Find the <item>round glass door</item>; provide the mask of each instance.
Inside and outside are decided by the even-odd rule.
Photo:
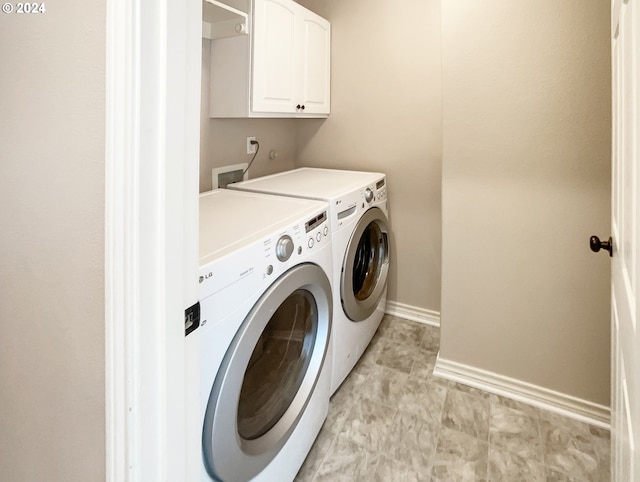
[[[352,287],[355,298],[360,301],[368,299],[373,293],[380,277],[384,264],[387,259],[387,250],[386,239],[378,223],[372,220],[366,227],[359,240],[355,251],[352,283]]]
[[[239,435],[246,440],[254,440],[268,432],[283,415],[295,397],[304,378],[313,350],[318,326],[317,307],[313,297],[309,291],[300,289],[292,293],[277,309],[260,336],[252,353],[242,384],[238,407],[237,422]]]
[[[263,470],[273,459],[288,440],[303,414],[323,367],[329,342],[332,316],[332,299],[330,283],[324,271],[317,265],[308,263],[296,266],[285,273],[272,284],[259,299],[241,323],[217,373],[209,398],[204,419],[202,441],[204,462],[208,472],[215,480],[250,480]]]
[[[387,280],[389,261],[389,241],[387,219],[383,212],[378,208],[372,208],[363,215],[355,229],[347,248],[343,265],[343,273],[341,283],[341,295],[344,312],[352,321],[360,321],[366,319],[374,312],[383,293]]]

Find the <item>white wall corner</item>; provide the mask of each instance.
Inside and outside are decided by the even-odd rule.
[[[608,407],[532,384],[467,365],[442,358],[439,352],[433,374],[437,376],[527,404],[609,430],[611,414]]]
[[[390,315],[433,326],[438,327],[440,326],[440,312],[430,310],[401,303],[394,301],[388,300],[386,304],[385,313]]]

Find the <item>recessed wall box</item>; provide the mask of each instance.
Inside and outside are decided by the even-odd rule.
[[[240,163],[238,164],[230,165],[212,169],[212,189],[221,188],[225,188],[230,184],[237,182],[243,181],[248,179],[248,170],[247,172],[248,163]]]

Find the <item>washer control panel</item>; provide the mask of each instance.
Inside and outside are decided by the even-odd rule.
[[[312,211],[309,217],[285,226],[278,231],[259,239],[228,255],[221,256],[215,261],[199,268],[199,289],[198,296],[201,301],[212,296],[224,296],[225,302],[219,306],[230,312],[250,296],[264,290],[265,283],[275,279],[294,266],[309,260],[331,260],[331,227],[326,208],[319,207],[317,211]],[[224,319],[227,312],[220,311],[218,319]],[[199,325],[204,326],[208,321],[202,320]]]
[[[263,244],[266,267],[264,271],[265,276],[277,275],[283,270],[296,263],[301,256],[305,256],[312,250],[316,250],[325,245],[329,240],[330,230],[327,211],[324,210],[306,221],[295,225],[275,236],[264,240]]]
[[[329,233],[327,210],[322,212],[305,223],[305,229],[307,236],[306,247],[310,249],[320,245],[328,237]]]
[[[284,235],[277,241],[275,250],[277,259],[283,262],[288,260],[292,254],[294,250],[294,243],[292,239],[289,235]]]

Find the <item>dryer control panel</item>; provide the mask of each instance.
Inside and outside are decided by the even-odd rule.
[[[360,195],[361,205],[363,209],[367,209],[375,203],[385,202],[387,198],[386,185],[386,178],[382,178],[376,182],[369,185],[365,187],[361,190]]]
[[[366,211],[372,207],[386,204],[387,198],[386,181],[386,177],[383,177],[368,185],[364,185],[359,189],[349,193],[335,200],[332,205],[333,210],[331,214],[334,224],[334,234],[346,226],[350,225],[354,222]]]
[[[386,186],[386,179],[382,178],[375,183],[373,183],[363,188],[363,189],[360,193],[361,200],[363,200],[362,207],[366,209],[372,205],[372,203],[377,203],[381,202],[386,201],[387,197]]]
[[[379,201],[384,201],[387,199],[386,184],[386,179],[383,178],[377,182],[375,186],[374,197],[376,201],[381,202]]]

